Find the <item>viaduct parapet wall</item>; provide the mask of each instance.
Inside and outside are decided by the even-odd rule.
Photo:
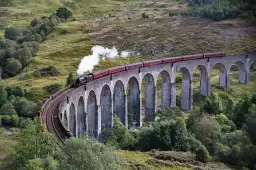
[[[256,59],[256,53],[250,53],[241,55],[228,55],[222,58],[216,58],[186,61],[169,64],[164,64],[126,71],[109,76],[90,82],[83,86],[78,87],[70,93],[68,97],[63,100],[59,108],[61,119],[64,125],[74,136],[78,137],[82,136],[85,132],[92,137],[97,137],[103,130],[111,127],[113,123],[113,115],[116,114],[127,128],[134,126],[142,126],[143,120],[150,120],[154,119],[157,108],[157,81],[159,76],[162,76],[161,95],[161,104],[162,111],[167,107],[176,106],[176,76],[178,72],[182,72],[181,102],[180,106],[182,110],[189,110],[193,109],[193,73],[197,67],[200,71],[200,94],[204,96],[209,96],[211,91],[210,77],[213,67],[218,64],[219,74],[219,86],[225,88],[229,87],[229,75],[231,66],[236,63],[239,67],[239,82],[242,84],[247,84],[249,80],[249,73],[251,65]],[[141,94],[142,86],[145,87],[145,93]],[[145,85],[143,83],[144,79]]]

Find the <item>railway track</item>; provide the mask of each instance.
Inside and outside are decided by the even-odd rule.
[[[59,118],[59,108],[60,104],[65,97],[74,89],[72,88],[68,87],[58,92],[49,98],[44,105],[41,112],[41,119],[42,123],[46,125],[47,131],[55,135],[57,139],[57,142],[59,145],[64,143],[64,140],[69,137],[70,137],[70,134],[62,124],[60,119]]]

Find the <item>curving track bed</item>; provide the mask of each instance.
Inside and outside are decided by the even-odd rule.
[[[69,132],[66,130],[62,124],[60,119],[59,118],[59,106],[63,99],[73,90],[75,89],[68,87],[58,92],[52,96],[47,100],[42,108],[41,113],[41,122],[46,125],[47,131],[55,135],[57,139],[58,144],[64,143],[64,140],[70,136]]]

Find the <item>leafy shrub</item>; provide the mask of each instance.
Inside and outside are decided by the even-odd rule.
[[[199,161],[206,163],[211,160],[211,158],[208,151],[204,145],[200,145],[197,151],[196,152],[196,159]]]
[[[203,116],[194,126],[193,131],[197,139],[201,141],[210,153],[212,154],[216,151],[217,143],[220,137],[221,133],[221,128],[217,121],[216,121],[214,117],[209,117]]]
[[[71,138],[66,141],[64,147],[59,151],[58,155],[58,159],[60,167],[60,170],[86,169],[95,170],[114,170],[117,163],[115,157],[115,156],[111,149],[104,145],[94,140],[86,138]]]
[[[42,77],[55,76],[59,76],[60,74],[59,70],[55,67],[53,66],[48,66],[50,67],[39,69],[41,70],[37,70],[33,72],[33,76],[36,77]]]
[[[247,17],[251,18],[256,16],[255,9],[256,9],[256,5],[255,1],[252,1],[228,0],[189,0],[190,6],[192,6],[190,10],[189,11],[190,15],[199,16],[206,17],[204,18],[209,18],[215,21],[218,21],[229,18],[233,18],[241,16],[243,17]]]
[[[144,11],[144,13],[142,13],[142,18],[149,18],[148,13],[147,15]]]
[[[72,16],[72,12],[66,8],[65,7],[62,7],[58,8],[56,12],[56,16],[60,17],[59,18],[67,20],[68,18]]]
[[[214,92],[212,92],[210,96],[210,97],[207,98],[205,103],[202,108],[206,113],[213,114],[215,115],[216,114],[222,113],[223,109],[222,102],[218,94]]]
[[[45,86],[46,91],[50,94],[53,94],[60,90],[62,87],[62,85],[57,83],[53,84],[52,84]]]
[[[26,165],[31,163],[31,160],[33,160],[36,158],[44,159],[43,158],[47,157],[47,155],[53,155],[54,152],[56,147],[56,142],[53,136],[48,133],[45,132],[43,126],[38,118],[35,118],[35,120],[29,120],[27,125],[25,129],[20,133],[17,139],[18,143],[14,148],[14,153],[8,158],[8,162],[10,165],[11,169],[15,169],[19,170],[23,169]]]
[[[136,142],[135,138],[130,134],[129,130],[125,127],[117,116],[116,114],[114,117],[114,124],[112,128],[107,130],[104,130],[101,134],[99,140],[104,143],[108,145],[123,149],[133,149]]]
[[[6,65],[4,70],[5,70],[6,73],[10,76],[14,76],[22,69],[22,65],[19,60],[18,60],[14,58],[11,58],[7,60],[7,65]]]

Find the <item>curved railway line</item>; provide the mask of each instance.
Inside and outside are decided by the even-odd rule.
[[[71,136],[68,130],[63,126],[59,116],[59,106],[63,99],[73,90],[75,89],[68,87],[58,92],[49,98],[45,103],[42,108],[41,113],[41,122],[46,125],[46,127],[47,131],[55,135],[57,139],[57,143],[59,144],[63,144],[65,139]]]

